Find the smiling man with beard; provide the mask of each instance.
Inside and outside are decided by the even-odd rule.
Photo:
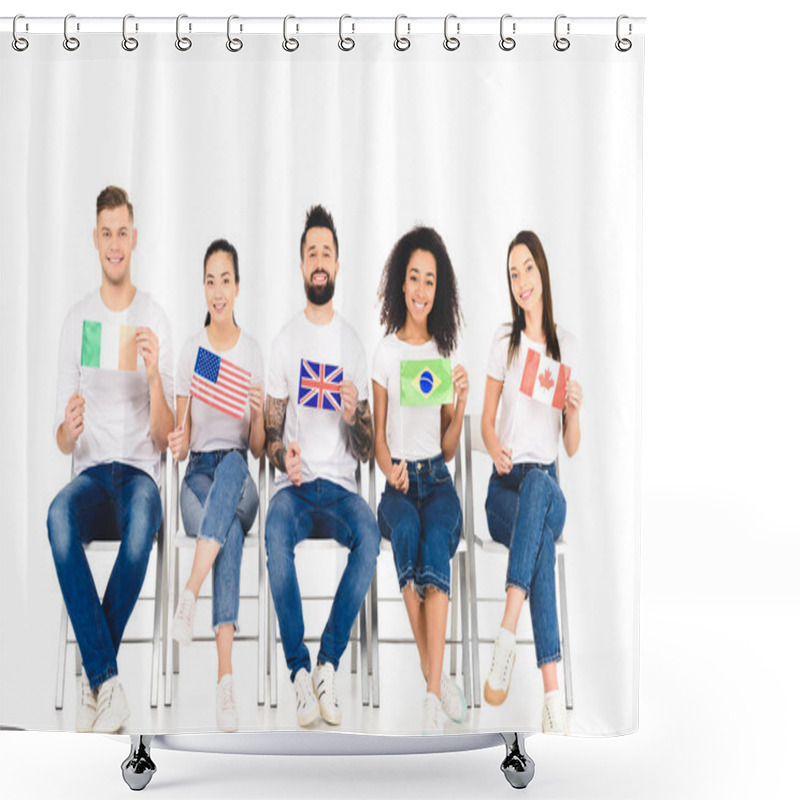
[[[298,724],[308,726],[320,716],[332,726],[342,721],[334,683],[336,669],[349,640],[350,632],[370,584],[380,547],[379,528],[369,506],[356,491],[355,471],[358,460],[369,460],[373,446],[373,430],[368,398],[368,374],[365,352],[353,328],[334,312],[333,298],[339,266],[337,233],[329,212],[319,205],[309,209],[300,245],[302,272],[307,299],[305,309],[284,326],[273,344],[267,384],[267,455],[278,472],[265,526],[267,565],[284,651],[296,694]],[[309,652],[305,644],[301,598],[294,561],[294,546],[308,537],[333,539],[351,550],[321,640],[313,676]]]

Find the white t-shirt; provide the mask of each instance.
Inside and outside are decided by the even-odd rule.
[[[546,464],[554,462],[557,457],[562,414],[560,410],[545,405],[519,392],[526,355],[529,348],[545,354],[547,345],[532,341],[522,332],[519,348],[510,369],[507,364],[510,325],[504,324],[496,332],[493,338],[487,369],[488,376],[503,382],[498,433],[499,443],[504,446],[511,446],[513,464],[532,462]],[[561,352],[561,363],[572,368],[570,379],[576,379],[578,351],[575,337],[558,325],[557,335]]]
[[[190,450],[196,452],[202,452],[235,448],[246,449],[249,443],[250,419],[250,408],[248,400],[242,420],[225,413],[194,397],[191,401],[191,429]],[[236,345],[225,351],[219,351],[212,346],[208,338],[206,327],[200,332],[190,337],[183,346],[177,363],[176,395],[189,397],[191,382],[199,347],[203,348],[251,373],[251,384],[264,386],[263,359],[261,350],[256,340],[241,330]]]
[[[64,420],[64,411],[71,395],[78,390],[85,400],[84,429],[73,450],[73,469],[75,476],[94,465],[116,461],[139,468],[159,482],[160,454],[150,436],[150,405],[149,388],[143,358],[137,354],[135,371],[100,368],[81,365],[84,321],[101,323],[108,331],[119,325],[150,327],[159,341],[159,371],[166,400],[170,408],[174,408],[173,355],[169,322],[164,312],[148,293],[138,290],[128,308],[117,312],[109,310],[103,302],[98,289],[87,295],[69,310],[61,331],[54,434]]]
[[[356,492],[355,471],[357,460],[348,445],[348,436],[342,412],[307,406],[298,407],[301,361],[342,368],[343,378],[354,383],[358,393],[358,401],[368,400],[368,374],[365,353],[356,333],[337,313],[329,323],[322,325],[312,324],[302,311],[284,326],[272,345],[266,393],[276,399],[288,399],[283,438],[286,447],[292,441],[297,441],[301,451],[302,479],[306,482],[321,478],[329,480],[351,491]],[[276,471],[275,489],[285,488],[289,483],[288,476],[281,471]]]
[[[434,339],[420,345],[411,345],[399,339],[395,332],[385,336],[379,343],[374,356],[372,379],[388,391],[388,403],[386,425],[387,444],[392,457],[411,461],[433,457],[441,453],[441,406],[400,406],[400,362],[406,360],[438,359],[442,357]]]

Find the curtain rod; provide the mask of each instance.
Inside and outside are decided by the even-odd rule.
[[[340,22],[340,17],[235,17],[231,24],[235,33],[254,34],[283,34],[287,23],[290,34],[325,34],[394,33],[397,28],[402,35],[443,34],[445,17],[365,17],[346,15]],[[559,28],[563,33],[573,35],[614,35],[617,30],[617,18],[559,16]],[[448,21],[448,35],[500,34],[500,17],[459,17],[452,14]],[[504,35],[554,34],[555,17],[516,17],[505,14]],[[89,33],[121,33],[123,17],[84,17],[70,14],[68,25],[70,32]],[[17,22],[17,35],[64,33],[65,17],[41,17],[20,15]],[[228,18],[181,15],[181,28],[193,34],[225,34],[228,29]],[[131,15],[127,23],[127,33],[175,33],[176,17],[138,17]],[[643,34],[646,20],[642,17],[623,17],[619,34],[626,36]],[[0,32],[11,33],[14,21],[12,17],[1,17]]]

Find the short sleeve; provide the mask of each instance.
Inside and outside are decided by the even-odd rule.
[[[373,361],[372,380],[384,388],[388,388],[388,380],[389,378],[385,355],[386,347],[386,339],[384,338],[379,343],[376,349]]]
[[[288,377],[284,365],[283,359],[282,334],[279,334],[272,345],[267,380],[266,394],[276,399],[285,399],[289,397]]]
[[[487,375],[492,378],[502,382],[505,380],[507,360],[508,345],[507,326],[502,326],[494,335],[491,346],[487,367]]]

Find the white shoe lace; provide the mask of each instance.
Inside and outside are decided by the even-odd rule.
[[[110,708],[113,698],[113,696],[116,685],[114,681],[109,680],[103,683],[99,689],[98,694],[96,707],[97,709],[97,717],[99,718]]]
[[[440,686],[441,688],[441,704],[443,709],[448,716],[455,721],[461,721],[464,715],[465,707],[465,702],[463,694],[457,683],[448,675],[443,672]]]
[[[435,695],[428,693],[423,702],[423,733],[433,733],[443,731],[442,709],[442,705]]]
[[[294,682],[294,686],[297,699],[297,705],[298,709],[303,709],[307,708],[317,701],[310,680],[304,678],[298,673]]]
[[[195,599],[192,593],[188,590],[184,590],[180,597],[178,606],[175,613],[173,622],[175,626],[185,629],[191,635],[192,630],[195,604]]]
[[[317,694],[321,703],[325,702],[335,708],[338,708],[338,697],[335,685],[335,674],[332,667],[327,664],[319,669],[320,680],[318,682],[318,689]],[[321,696],[326,695],[325,701],[323,701]]]
[[[509,680],[511,666],[513,662],[514,650],[502,646],[499,642],[495,642],[489,676],[489,683],[495,688],[505,688]]]

